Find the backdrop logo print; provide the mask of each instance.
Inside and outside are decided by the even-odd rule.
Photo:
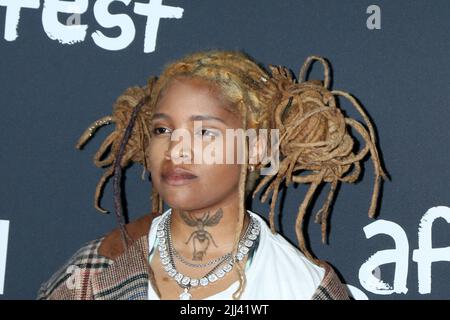
[[[68,277],[70,278],[66,279],[65,283],[68,289],[72,290],[75,289],[81,289],[82,287],[82,280],[83,270],[79,267],[75,265],[71,265],[66,269],[66,273],[72,274]]]
[[[383,220],[378,220],[363,228],[365,234],[368,239],[379,234],[389,235],[394,241],[396,248],[378,251],[374,254],[361,265],[359,272],[359,277],[361,285],[368,291],[380,295],[389,295],[395,293],[407,294],[408,290],[407,285],[409,250],[409,244],[407,236],[403,228],[394,222]],[[443,206],[437,206],[429,209],[421,219],[418,230],[418,248],[413,250],[412,260],[417,263],[418,281],[418,290],[420,294],[427,294],[431,293],[432,263],[444,261],[450,262],[450,246],[441,248],[434,248],[432,245],[432,232],[434,220],[443,219],[450,224],[450,208]],[[374,271],[380,266],[395,263],[395,269],[393,286],[381,280],[381,274],[374,275]]]
[[[6,269],[7,247],[8,243],[9,225],[9,221],[7,220],[0,220],[0,295],[2,295],[4,291],[4,286]]]
[[[75,12],[69,16],[66,20],[66,25],[69,26],[77,25],[77,26],[81,25],[81,15],[78,13],[76,12],[80,12],[84,11],[82,10],[77,6],[73,4],[69,4],[68,6],[69,12]]]
[[[179,141],[170,149],[170,156],[172,161],[176,164],[225,164],[245,164],[245,142],[248,138],[248,147],[247,152],[249,165],[255,165],[261,163],[263,166],[260,173],[262,175],[273,175],[277,173],[279,168],[279,129],[271,129],[270,132],[266,129],[259,129],[258,132],[254,129],[226,129],[224,136],[222,131],[208,127],[204,128],[201,121],[194,121],[194,137],[188,129],[175,129],[170,136],[171,141]],[[204,130],[208,135],[203,135]],[[267,147],[270,141],[270,148]]]
[[[81,15],[87,12],[89,5],[89,0],[75,0],[71,2],[58,0],[45,0],[42,9],[42,26],[49,39],[56,40],[62,44],[72,45],[85,40],[89,25],[81,23]],[[135,24],[130,16],[126,14],[111,14],[109,10],[110,5],[115,2],[120,2],[125,6],[130,6],[131,0],[96,0],[93,6],[93,14],[96,22],[102,27],[107,29],[116,27],[120,29],[120,34],[115,37],[108,37],[99,30],[94,30],[91,35],[92,39],[96,45],[106,50],[114,51],[125,49],[134,41],[136,34]],[[133,11],[137,15],[147,17],[144,34],[144,53],[150,53],[155,51],[157,34],[161,19],[182,19],[184,8],[162,5],[162,0],[145,0],[148,2],[134,2]],[[40,9],[40,0],[0,0],[0,6],[6,7],[4,37],[5,41],[15,41],[17,38],[21,9]],[[71,14],[65,23],[61,23],[58,19],[58,13]]]
[[[367,7],[366,13],[371,15],[367,18],[366,23],[366,27],[370,30],[382,29],[381,28],[381,10],[379,6],[377,5],[369,5],[371,6]]]

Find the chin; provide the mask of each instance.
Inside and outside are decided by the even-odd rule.
[[[201,201],[195,197],[198,195],[189,194],[190,192],[183,191],[172,191],[168,194],[164,195],[161,195],[165,203],[170,207],[174,209],[180,210],[184,210],[186,211],[195,209],[201,207]]]

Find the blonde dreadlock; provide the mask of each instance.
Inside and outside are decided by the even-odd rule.
[[[329,91],[330,77],[328,64],[325,59],[315,56],[309,56],[301,68],[298,83],[285,67],[269,65],[271,75],[243,52],[211,50],[191,54],[166,66],[158,80],[151,78],[146,86],[129,88],[117,99],[112,116],[105,117],[94,122],[84,133],[77,144],[78,149],[89,139],[98,127],[112,122],[116,123],[116,130],[107,137],[94,157],[94,163],[99,167],[114,165],[103,176],[98,183],[95,195],[95,207],[102,212],[107,212],[98,205],[103,186],[109,177],[131,162],[141,163],[148,171],[146,150],[151,138],[151,132],[148,127],[153,110],[168,84],[175,77],[201,78],[216,86],[234,109],[230,110],[241,115],[243,129],[279,129],[281,160],[277,175],[264,177],[255,188],[251,187],[258,181],[262,164],[257,165],[257,169],[248,175],[247,170],[248,155],[245,147],[245,162],[241,169],[239,193],[239,213],[233,253],[237,253],[239,236],[243,226],[246,194],[253,189],[253,199],[259,190],[268,185],[261,199],[264,203],[272,191],[269,217],[271,230],[275,233],[274,216],[279,189],[284,179],[286,187],[291,183],[309,183],[310,187],[298,211],[295,229],[301,251],[312,261],[320,263],[307,249],[303,233],[303,222],[311,199],[322,182],[331,182],[331,187],[324,205],[316,214],[316,222],[322,225],[322,241],[325,243],[330,204],[339,181],[354,183],[361,172],[360,162],[370,150],[375,170],[375,184],[369,212],[370,217],[374,217],[381,178],[386,179],[386,174],[381,167],[377,150],[374,130],[369,119],[355,99],[347,93],[340,91]],[[335,96],[343,96],[351,102],[362,116],[369,131],[360,123],[343,115],[336,103]],[[320,61],[324,68],[324,82],[304,79],[306,72],[314,60]],[[356,154],[352,152],[354,141],[347,130],[347,126],[353,127],[365,140],[366,146]],[[246,279],[241,263],[236,263],[240,286],[232,297],[238,300],[245,289]],[[152,187],[152,212],[163,212],[163,202],[157,191]],[[99,160],[111,145],[111,154],[104,160]],[[299,175],[303,171],[310,171],[309,175]],[[353,165],[353,172],[347,174]],[[122,215],[120,207],[117,216]],[[121,195],[115,192],[115,197]]]
[[[311,184],[297,214],[295,229],[300,248],[309,259],[319,263],[321,262],[313,257],[306,246],[303,231],[303,222],[311,199],[322,182],[328,182],[332,184],[325,202],[320,210],[316,213],[315,222],[322,225],[322,242],[326,243],[326,237],[329,208],[339,181],[353,183],[359,177],[361,169],[360,162],[369,151],[372,156],[375,174],[374,190],[369,211],[369,217],[374,217],[375,213],[381,178],[386,179],[387,175],[382,169],[376,146],[376,141],[373,126],[362,108],[350,94],[340,91],[329,91],[330,77],[328,62],[323,58],[315,56],[309,56],[300,70],[299,82],[295,82],[287,68],[270,66],[273,78],[276,82],[281,96],[272,113],[272,126],[280,130],[280,150],[283,157],[276,176],[266,176],[258,185],[254,191],[253,196],[265,185],[272,180],[262,197],[262,203],[267,199],[268,195],[272,190],[272,200],[270,208],[270,226],[274,233],[274,210],[280,185],[284,179],[287,187],[291,182]],[[369,134],[362,124],[353,119],[344,117],[336,102],[335,96],[342,96],[348,99],[362,116],[369,130]],[[310,65],[313,60],[321,61],[324,69],[324,85],[320,80],[305,81],[304,77]],[[346,125],[353,127],[363,138],[367,144],[356,155],[352,152],[354,144],[354,140],[347,131]],[[313,173],[300,176],[301,171],[308,171]],[[353,172],[348,174],[353,165]]]

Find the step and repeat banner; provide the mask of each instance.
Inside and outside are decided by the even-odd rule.
[[[113,130],[112,126],[101,129],[82,151],[74,148],[79,136],[93,121],[111,113],[115,100],[128,87],[146,84],[147,79],[160,74],[165,64],[192,52],[209,49],[242,50],[266,67],[270,64],[287,66],[296,77],[307,56],[314,55],[325,57],[332,66],[332,89],[349,92],[358,99],[374,124],[382,163],[391,178],[382,184],[376,219],[368,218],[374,175],[371,160],[365,159],[361,176],[357,183],[340,185],[331,211],[329,244],[321,244],[320,226],[310,219],[306,225],[312,252],[333,265],[355,299],[450,299],[450,115],[448,41],[450,1],[315,1],[293,0],[276,1],[162,0],[0,0],[0,92],[1,96],[0,273],[0,299],[35,299],[40,284],[45,281],[84,243],[105,234],[116,226],[114,216],[101,214],[93,206],[95,186],[104,172],[93,165],[92,158],[106,136]],[[129,219],[133,220],[150,211],[151,183],[141,179],[142,168],[134,164],[125,173],[126,202]],[[307,184],[284,191],[277,229],[295,244],[294,224],[300,201],[306,194]],[[341,99],[340,104],[346,115],[361,121],[361,117],[348,101]],[[112,188],[107,184],[101,206],[113,211]],[[254,199],[251,209],[267,218],[269,205]],[[309,209],[315,213],[326,199],[327,185]],[[308,78],[323,79],[323,69],[319,63],[314,63]]]

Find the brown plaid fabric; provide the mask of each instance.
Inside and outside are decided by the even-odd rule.
[[[325,273],[324,277],[310,300],[349,300],[350,298],[348,294],[346,286],[340,281],[337,275],[333,269],[329,264],[322,260],[320,266],[325,269]]]
[[[73,300],[146,300],[148,296],[148,275],[146,261],[148,250],[147,234],[137,239],[127,250],[113,260],[98,254],[98,249],[104,237],[88,242],[71,257],[66,264],[62,267],[46,282],[41,285],[36,299]],[[312,296],[312,300],[349,300],[345,284],[342,284],[330,265],[322,261],[321,265],[325,270],[324,278]]]
[[[91,280],[93,274],[100,272],[108,268],[114,261],[106,257],[98,255],[97,251],[104,237],[85,243],[58,271],[56,271],[48,281],[42,284],[39,290],[37,299],[76,300],[93,299],[92,292],[92,285]]]

